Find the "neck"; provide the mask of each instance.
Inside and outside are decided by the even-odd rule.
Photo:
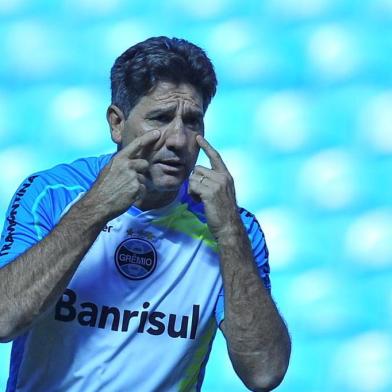
[[[155,209],[164,207],[172,202],[176,197],[178,193],[178,190],[174,191],[160,192],[154,191],[150,191],[141,199],[137,200],[134,204],[137,208],[143,211]]]

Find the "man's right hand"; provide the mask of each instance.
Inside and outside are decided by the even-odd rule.
[[[91,202],[102,207],[102,213],[108,221],[120,215],[125,211],[137,200],[143,198],[146,192],[145,175],[149,167],[149,163],[145,158],[147,149],[153,145],[160,138],[160,133],[157,129],[146,133],[136,138],[116,154],[101,172],[93,186],[86,197]]]

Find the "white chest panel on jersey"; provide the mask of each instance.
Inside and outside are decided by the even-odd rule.
[[[45,386],[56,385],[63,391],[98,391],[106,382],[110,391],[126,391],[181,390],[181,382],[185,386],[191,380],[196,381],[216,329],[216,324],[213,316],[217,298],[222,286],[219,270],[219,262],[216,252],[201,239],[195,239],[165,226],[155,225],[153,217],[140,217],[125,213],[107,224],[82,261],[63,296],[54,309],[36,324],[25,343],[31,354],[19,371],[19,386],[29,385],[32,374],[36,379],[35,386],[45,390]],[[46,361],[45,366],[40,366],[41,372],[37,371],[37,362]]]

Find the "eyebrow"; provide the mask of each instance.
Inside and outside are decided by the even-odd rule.
[[[147,112],[147,116],[154,116],[159,115],[165,113],[170,113],[174,111],[175,110],[175,106],[173,106],[171,107],[161,108],[157,109],[152,109],[151,111]]]
[[[203,111],[198,109],[194,109],[190,108],[189,110],[186,110],[185,115],[193,115],[199,117],[204,117],[204,113]]]
[[[152,111],[147,112],[147,116],[151,117],[162,114],[171,113],[175,111],[176,110],[176,106],[170,106],[170,107],[155,109],[150,110]],[[190,108],[185,111],[184,115],[194,115],[199,117],[203,117],[204,115],[203,111],[198,109],[192,108]]]

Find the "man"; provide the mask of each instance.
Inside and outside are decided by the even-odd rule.
[[[212,342],[218,325],[226,337],[229,354],[235,370],[246,386],[255,391],[269,391],[280,383],[287,369],[290,352],[290,341],[287,330],[269,293],[268,253],[262,232],[254,216],[245,210],[237,207],[233,180],[220,156],[204,137],[203,117],[216,89],[216,78],[211,62],[200,48],[184,40],[159,37],[149,39],[130,48],[116,60],[111,73],[112,101],[107,113],[112,139],[118,146],[118,153],[92,158],[83,159],[32,175],[23,182],[10,204],[0,246],[0,333],[2,341],[14,340],[7,391],[187,391],[200,390]],[[211,161],[211,168],[195,166],[200,147]]]

